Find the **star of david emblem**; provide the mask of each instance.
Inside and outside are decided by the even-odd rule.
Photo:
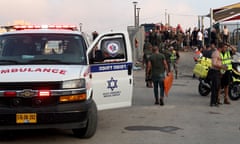
[[[117,81],[119,80],[114,80],[112,76],[111,79],[107,81],[108,85],[107,89],[108,88],[110,88],[113,92],[114,88],[115,88],[119,87],[117,85]]]

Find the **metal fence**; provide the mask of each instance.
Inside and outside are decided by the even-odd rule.
[[[238,45],[238,46],[240,50],[239,44],[240,46],[240,23],[239,22],[235,23],[224,23],[220,24],[220,28],[222,32],[224,25],[226,25],[229,31],[229,41],[231,45]]]

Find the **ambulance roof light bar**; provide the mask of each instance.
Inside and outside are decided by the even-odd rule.
[[[71,31],[77,30],[77,27],[74,25],[15,25],[13,28],[16,30],[32,29],[60,29],[73,30]]]

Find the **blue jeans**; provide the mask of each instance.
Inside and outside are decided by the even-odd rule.
[[[152,78],[153,84],[154,96],[157,101],[159,98],[159,92],[158,88],[160,88],[160,98],[163,98],[164,96],[164,76],[160,76],[158,77],[154,77]]]

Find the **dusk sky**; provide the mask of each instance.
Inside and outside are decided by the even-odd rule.
[[[156,23],[160,22],[165,23],[165,12],[170,15],[170,23],[173,27],[180,23],[183,28],[187,28],[197,26],[198,22],[198,15],[204,15],[208,14],[211,8],[218,8],[239,2],[239,0],[0,0],[1,5],[0,14],[0,25],[12,24],[18,20],[27,22],[33,24],[70,24],[79,25],[81,22],[83,31],[89,32],[96,31],[100,32],[112,30],[126,30],[128,26],[134,25],[134,10],[133,1],[138,1],[137,5],[140,9],[140,23]],[[209,19],[205,18],[206,25],[209,25]]]

